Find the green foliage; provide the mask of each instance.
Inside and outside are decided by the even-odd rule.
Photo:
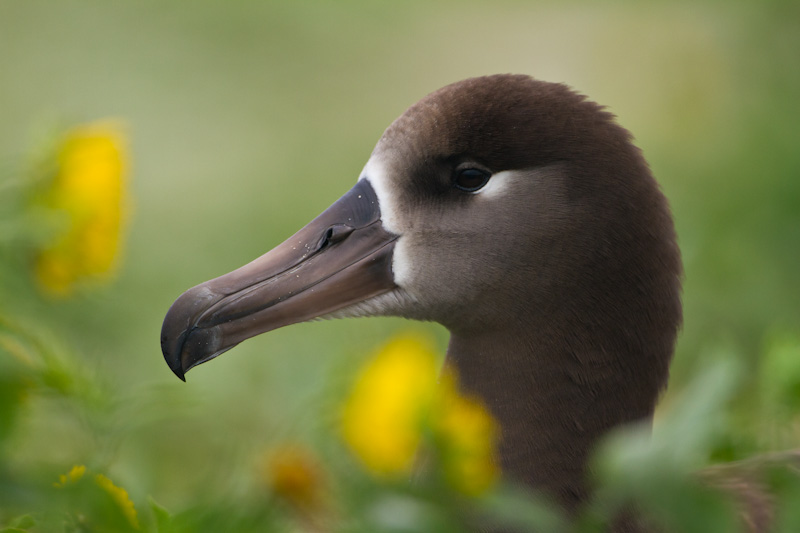
[[[634,504],[674,531],[698,532],[709,531],[736,531],[736,517],[730,504],[723,496],[702,485],[692,474],[706,464],[714,448],[724,434],[730,430],[725,411],[726,404],[734,392],[740,373],[730,360],[722,360],[698,376],[685,391],[679,402],[659,421],[652,435],[649,427],[631,428],[620,430],[609,438],[597,457],[599,482],[598,503],[602,509],[621,509],[627,504]]]

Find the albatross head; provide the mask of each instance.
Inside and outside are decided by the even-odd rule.
[[[680,316],[679,288],[680,262],[668,207],[638,149],[631,144],[629,134],[601,107],[563,85],[538,81],[526,76],[498,75],[465,80],[438,90],[411,107],[389,127],[379,141],[354,188],[283,244],[235,271],[192,288],[176,300],[165,319],[160,340],[166,361],[178,377],[248,338],[279,327],[324,316],[394,315],[439,322],[455,333],[545,327],[551,336],[577,337],[577,330],[607,334],[603,329],[624,330],[617,342],[654,343],[658,356],[649,358],[657,388],[663,385]]]

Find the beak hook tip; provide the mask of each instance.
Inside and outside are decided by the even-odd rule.
[[[174,374],[178,377],[181,381],[186,382],[185,375],[182,371],[180,371],[173,369]]]

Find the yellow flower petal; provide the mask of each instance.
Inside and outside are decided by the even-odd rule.
[[[478,495],[489,489],[497,479],[499,475],[495,454],[498,431],[496,424],[484,405],[476,399],[458,394],[454,378],[453,385],[442,387],[443,395],[433,420],[435,433],[441,448],[441,454],[445,476],[453,487],[468,495]]]
[[[53,484],[58,488],[62,488],[68,484],[72,484],[77,482],[82,478],[86,471],[86,465],[76,465],[65,475],[59,475],[59,482]]]
[[[375,473],[390,476],[409,472],[421,438],[422,424],[436,387],[436,356],[430,345],[422,339],[414,336],[403,336],[390,341],[361,371],[344,409],[343,418],[343,433],[346,442],[367,467]]]
[[[437,382],[436,356],[430,344],[417,337],[403,336],[390,341],[361,371],[344,409],[343,430],[345,441],[369,470],[380,475],[398,476],[410,472],[423,433],[432,436],[444,477],[456,489],[467,495],[478,495],[492,486],[499,474],[495,454],[498,428],[485,406],[477,399],[460,394],[457,375],[448,368]]]
[[[293,505],[303,508],[310,508],[320,503],[321,491],[321,473],[311,453],[303,448],[296,446],[286,446],[273,451],[270,455],[263,472],[264,479],[271,490],[276,494]]]
[[[114,501],[119,507],[122,513],[134,529],[139,529],[139,524],[136,510],[133,503],[130,499],[126,490],[117,486],[107,477],[98,473],[95,477],[96,484],[108,493]]]
[[[68,295],[79,280],[90,278],[102,278],[113,272],[119,252],[121,235],[127,207],[127,199],[125,138],[118,126],[107,122],[89,124],[75,129],[67,135],[60,148],[57,159],[57,172],[40,203],[51,212],[60,213],[66,222],[60,232],[37,255],[35,272],[40,285],[53,295]]]

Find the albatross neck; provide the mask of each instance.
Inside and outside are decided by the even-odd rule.
[[[547,496],[555,498],[569,513],[587,498],[586,463],[598,439],[612,427],[629,422],[651,420],[655,401],[643,398],[641,392],[630,386],[630,376],[608,357],[610,346],[589,344],[574,328],[567,336],[543,323],[529,323],[504,330],[452,333],[445,364],[456,369],[464,392],[481,398],[500,425],[501,434],[497,453],[505,476],[540,490]]]

